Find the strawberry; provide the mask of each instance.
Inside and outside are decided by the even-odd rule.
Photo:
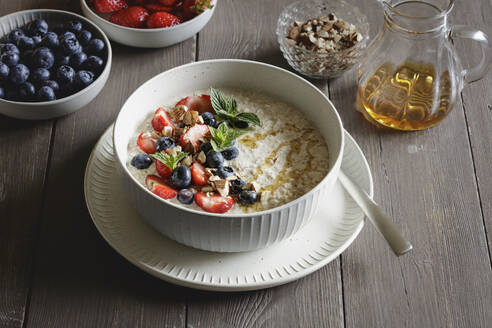
[[[171,127],[174,133],[174,131],[175,127],[167,111],[162,108],[158,108],[156,111],[152,120],[152,125],[155,130],[159,132],[162,132],[163,128],[167,126]]]
[[[169,13],[173,11],[173,7],[164,6],[164,5],[157,3],[149,3],[144,5],[144,7],[148,9],[150,11],[155,13],[156,12],[167,12]]]
[[[158,0],[158,2],[165,6],[171,7],[175,5],[178,0]]]
[[[155,12],[151,15],[150,16],[147,21],[147,27],[150,28],[162,28],[169,27],[180,24],[181,20],[177,17],[172,14],[169,13],[164,11],[158,11],[160,12]]]
[[[125,9],[123,9],[111,15],[109,21],[115,24],[135,28],[141,28],[145,27],[145,23],[150,13],[144,8],[140,6],[132,6]]]
[[[94,0],[94,9],[99,13],[108,13],[117,11],[128,7],[126,0]]]
[[[183,15],[186,21],[187,20],[193,18],[207,9],[212,8],[211,0],[184,0],[182,7],[183,9]]]
[[[164,199],[169,199],[173,198],[177,196],[178,191],[169,186],[164,180],[159,177],[155,175],[148,175],[146,178],[145,182],[147,186],[151,191],[151,192]]]
[[[148,154],[152,154],[156,152],[156,145],[157,139],[153,137],[148,133],[142,133],[138,136],[137,143],[137,144],[141,150]]]
[[[205,112],[210,112],[214,113],[214,110],[209,95],[201,94],[203,95],[195,96],[189,96],[184,98],[179,101],[176,105],[183,105],[187,106],[190,110],[194,110],[199,112],[201,114]]]
[[[206,135],[210,133],[207,125],[203,124],[196,124],[190,128],[180,136],[179,144],[180,144],[182,148],[186,151],[189,146],[187,147],[188,144],[191,144],[194,154],[198,151],[201,144],[201,139],[204,139]],[[187,152],[192,152],[190,150]]]
[[[191,167],[192,183],[197,186],[203,186],[207,184],[208,180],[205,171],[205,167],[201,164],[197,162],[194,162]]]
[[[173,170],[167,166],[167,165],[162,162],[158,160],[156,160],[155,163],[157,173],[163,178],[169,178],[172,174]]]
[[[195,203],[199,206],[204,210],[208,212],[215,213],[224,213],[228,211],[233,206],[235,202],[233,198],[229,196],[224,196],[226,197],[221,196],[217,193],[214,193],[208,197],[207,193],[197,192],[195,195]]]

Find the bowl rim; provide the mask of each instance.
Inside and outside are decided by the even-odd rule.
[[[206,11],[196,16],[189,20],[179,24],[172,26],[168,27],[147,29],[145,28],[138,28],[128,27],[120,25],[113,23],[106,19],[102,17],[97,13],[87,4],[86,0],[80,0],[80,3],[83,8],[88,11],[94,16],[95,16],[97,20],[114,27],[124,30],[135,32],[149,33],[167,31],[172,31],[180,27],[185,27],[189,25],[199,17],[203,15],[208,12],[213,13],[215,10],[217,4],[217,0],[212,0],[213,7]]]
[[[101,28],[99,28],[96,24],[85,17],[75,13],[67,11],[54,9],[31,9],[16,12],[0,17],[0,20],[6,19],[10,16],[14,16],[18,15],[20,16],[31,13],[52,13],[65,14],[84,21],[100,33],[107,48],[107,59],[103,70],[96,80],[88,86],[77,92],[71,95],[51,101],[35,102],[29,102],[13,101],[0,98],[0,102],[3,102],[7,104],[28,106],[37,107],[42,107],[41,110],[49,110],[53,108],[49,107],[45,105],[55,105],[69,101],[86,93],[91,89],[95,87],[99,82],[105,73],[111,69],[112,59],[112,48],[109,40]]]
[[[344,54],[355,51],[362,50],[366,48],[369,40],[370,26],[366,15],[365,15],[360,11],[359,7],[349,2],[342,0],[332,0],[328,1],[324,0],[300,0],[290,4],[283,9],[278,18],[275,33],[276,31],[277,39],[281,47],[286,44],[296,50],[303,52],[307,54],[316,56],[319,55],[337,55]],[[355,25],[359,29],[361,25],[365,30],[365,35],[362,35],[363,39],[352,47],[341,50],[325,53],[321,53],[301,47],[294,43],[288,43],[286,36],[280,34],[281,17],[288,11],[296,7],[300,4],[304,4],[306,3],[313,3],[320,4],[322,3],[328,6],[334,3],[341,3],[353,9],[362,20],[360,26],[355,24],[352,22],[347,22]]]
[[[113,141],[114,149],[119,165],[123,168],[124,174],[126,174],[138,188],[156,199],[161,203],[192,214],[228,219],[233,218],[243,218],[266,215],[274,212],[278,212],[284,209],[300,202],[309,197],[316,191],[322,187],[337,165],[342,160],[345,142],[343,125],[338,112],[329,98],[310,82],[296,74],[280,67],[269,64],[251,60],[237,59],[213,59],[193,62],[175,67],[160,73],[151,78],[139,86],[126,100],[121,107],[114,124],[112,137]],[[119,125],[121,118],[122,109],[126,106],[130,98],[134,96],[138,91],[162,75],[169,74],[174,71],[184,69],[196,65],[205,65],[210,63],[230,63],[249,64],[261,66],[265,68],[281,71],[283,74],[287,74],[305,84],[321,96],[331,107],[335,116],[337,124],[340,143],[339,151],[329,170],[320,182],[303,195],[289,202],[273,208],[257,212],[232,214],[227,212],[220,214],[206,212],[197,210],[176,204],[161,198],[153,193],[144,186],[131,174],[126,166],[126,158],[124,161],[118,150],[116,139],[116,131]]]

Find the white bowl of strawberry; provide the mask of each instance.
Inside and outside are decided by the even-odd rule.
[[[129,46],[147,48],[157,48],[166,47],[184,41],[197,33],[208,23],[214,12],[217,0],[80,0],[81,7],[83,14],[101,28],[111,40]]]
[[[119,171],[128,199],[141,215],[156,229],[166,236],[186,245],[205,250],[223,252],[247,251],[262,248],[291,236],[310,220],[324,197],[328,197],[337,178],[341,163],[344,139],[341,121],[331,102],[313,85],[294,74],[274,66],[251,61],[226,59],[205,61],[184,65],[160,74],[145,83],[130,96],[121,109],[115,124],[113,137]]]

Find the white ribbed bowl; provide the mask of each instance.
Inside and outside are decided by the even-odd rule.
[[[100,16],[88,6],[86,0],[80,0],[81,9],[83,14],[101,28],[108,36],[112,40],[127,46],[146,48],[158,48],[165,47],[176,44],[190,38],[201,30],[208,22],[211,18],[215,10],[217,4],[216,0],[212,1],[213,7],[190,20],[178,25],[166,28],[147,29],[133,28],[123,26],[115,24]]]
[[[50,119],[69,114],[76,111],[90,103],[100,92],[106,83],[110,73],[112,57],[112,51],[110,43],[102,30],[93,23],[84,17],[70,12],[57,10],[45,9],[36,9],[17,12],[4,16],[0,18],[0,38],[6,35],[16,28],[21,27],[34,20],[40,18],[45,19],[51,27],[58,23],[67,22],[71,20],[78,20],[82,22],[85,29],[89,30],[93,36],[100,39],[105,43],[106,49],[105,67],[98,78],[91,84],[82,90],[69,96],[52,101],[38,102],[23,102],[0,99],[0,113],[12,117],[21,119],[34,120]]]
[[[344,141],[342,123],[334,107],[327,97],[309,82],[298,76],[278,67],[253,61],[223,59],[197,62],[181,66],[159,74],[139,87],[128,99],[123,106],[116,120],[113,137],[115,151],[118,159],[117,165],[128,200],[153,227],[168,237],[186,245],[205,250],[223,252],[249,251],[262,248],[289,237],[301,228],[317,210],[318,204],[328,197],[337,178],[341,163]],[[192,93],[197,90],[207,89],[211,86],[241,88],[261,92],[294,106],[303,112],[319,130],[327,143],[329,153],[330,171],[317,186],[300,198],[276,208],[261,212],[245,214],[213,214],[195,210],[171,203],[156,196],[138,182],[127,169],[128,145],[142,120],[168,99],[177,94]]]

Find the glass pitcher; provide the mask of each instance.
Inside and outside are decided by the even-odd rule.
[[[436,125],[443,120],[455,104],[465,82],[469,83],[481,79],[486,72],[489,62],[490,52],[487,36],[481,31],[465,26],[450,26],[448,22],[449,15],[453,7],[454,0],[427,0],[423,1],[407,0],[379,0],[384,10],[384,25],[369,47],[366,54],[359,65],[358,76],[358,101],[359,109],[369,121],[389,128],[409,131],[425,129]],[[452,43],[453,38],[464,38],[478,41],[481,47],[481,60],[476,67],[463,70]]]

